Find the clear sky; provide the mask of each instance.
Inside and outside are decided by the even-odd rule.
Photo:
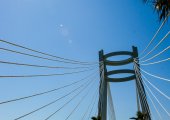
[[[12,42],[38,50],[43,51],[58,56],[82,61],[97,62],[98,60],[98,51],[103,49],[105,53],[124,50],[131,51],[133,45],[137,46],[139,50],[139,54],[146,47],[160,25],[158,17],[151,4],[146,5],[140,0],[0,0],[0,39],[6,40]],[[80,79],[95,71],[99,71],[97,67],[95,70],[72,75],[47,77],[25,78],[0,78],[0,102],[18,97],[29,95],[58,87]],[[136,102],[134,81],[123,83],[111,83],[111,87],[117,120],[127,120],[136,114]],[[7,104],[0,105],[0,120],[11,120],[31,111],[55,99],[65,93],[72,89],[69,88],[62,91],[49,94],[44,96]],[[1,66],[1,71],[0,75],[12,75],[45,74],[69,72],[74,70],[66,70],[26,67],[0,64]],[[1,61],[9,61],[14,62],[53,66],[75,67],[76,65],[64,64],[18,55],[0,50],[1,57],[0,58]],[[140,66],[145,70],[149,72],[166,78],[170,78],[169,69],[170,63],[166,62],[158,64],[146,66]],[[23,118],[23,120],[43,120],[65,102],[65,100],[61,100],[53,105],[27,117]],[[90,92],[89,97],[85,97],[83,102],[75,113],[69,119],[77,120],[81,118],[91,100],[92,97],[98,85],[96,80],[96,83]],[[52,120],[64,120],[79,100],[82,97],[79,97],[57,114],[50,119]],[[145,75],[150,81],[169,96],[170,96],[170,83]],[[155,46],[159,41],[169,30],[169,22],[167,22],[154,41],[149,49]],[[148,58],[159,52],[170,45],[170,38],[167,38]],[[170,104],[168,100],[164,98],[152,88],[154,92],[166,108],[170,113]],[[31,52],[0,42],[0,47],[17,50],[23,52],[31,53]],[[164,120],[168,120],[168,116],[155,101],[154,101]],[[151,61],[152,62],[164,59],[170,57],[168,51],[167,52]],[[154,120],[159,120],[159,119],[151,104],[151,109],[153,112]],[[94,109],[92,113],[96,113]]]

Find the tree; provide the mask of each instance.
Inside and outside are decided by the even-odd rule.
[[[95,120],[101,120],[101,117],[99,116],[97,117],[93,117],[90,119]]]
[[[138,111],[136,115],[137,115],[137,117],[133,117],[129,119],[140,120],[145,120],[146,114],[139,111]]]
[[[157,12],[159,16],[160,21],[161,20],[164,19],[168,16],[170,15],[170,0],[142,0],[146,3],[151,2],[154,6],[154,7]]]
[[[90,118],[93,120],[97,120],[97,118],[95,117]]]

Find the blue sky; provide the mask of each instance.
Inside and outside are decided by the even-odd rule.
[[[76,60],[98,62],[98,51],[103,49],[105,53],[124,50],[131,51],[133,45],[137,46],[140,53],[147,45],[160,25],[160,22],[157,15],[153,10],[153,6],[143,4],[142,0],[63,0],[0,0],[1,5],[0,10],[0,39],[2,39],[29,47],[37,50],[46,52],[55,55]],[[23,78],[9,78],[1,79],[0,90],[0,101],[11,99],[17,97],[33,94],[33,93],[47,90],[69,83],[74,80],[78,80],[92,72],[90,70],[89,72],[72,75],[51,77]],[[136,111],[136,106],[134,81],[123,83],[111,83],[111,87],[117,120],[126,120],[130,117],[134,116]],[[19,102],[2,105],[0,107],[0,119],[5,120],[11,120],[32,110],[33,109],[45,104],[53,99],[54,100],[57,95],[53,92],[52,94]],[[26,67],[21,67],[1,64],[1,75],[8,75],[37,74],[56,73],[69,72],[61,70]],[[57,66],[69,66],[74,67],[74,65],[56,63],[14,54],[8,52],[0,51],[2,60],[24,63]],[[154,74],[162,76],[166,78],[170,78],[169,71],[170,64],[168,62],[160,64],[147,66],[142,66],[143,69]],[[50,107],[25,118],[25,120],[42,120],[56,110],[57,106],[65,101],[63,100]],[[168,95],[170,95],[169,87],[169,83],[146,75],[146,77]],[[69,113],[78,100],[75,100],[71,105],[63,110],[67,112],[62,111],[50,119],[64,119]],[[149,49],[155,46],[158,42],[169,30],[169,22],[167,22],[154,41]],[[87,105],[91,101],[89,96],[80,107],[80,110],[76,112],[70,119],[80,119],[76,116],[83,113]],[[167,38],[156,51],[155,50],[151,56],[159,52],[168,46],[169,46],[169,38]],[[2,43],[0,43],[0,46],[7,48],[14,49],[19,51],[31,53],[31,52]],[[166,107],[170,112],[170,105],[168,101],[154,91]],[[153,59],[153,62],[170,57],[168,51],[166,53],[157,58]],[[167,114],[157,105],[164,119],[164,120],[168,120]],[[64,92],[69,90],[69,88],[57,94],[61,95]],[[154,109],[152,113],[156,116]],[[154,118],[157,120],[158,116]],[[95,85],[97,87],[97,81]]]

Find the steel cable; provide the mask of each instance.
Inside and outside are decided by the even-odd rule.
[[[83,97],[82,96],[78,103],[70,113],[66,118],[65,120],[68,120],[70,117],[75,111],[79,106],[87,95],[88,95],[91,90],[92,89],[94,88],[92,86],[90,90],[89,88],[88,90]],[[90,85],[93,86],[95,82],[92,84]]]
[[[160,120],[163,120],[161,115],[153,101],[151,97],[148,92],[147,90],[146,92],[151,102],[154,107],[154,108],[158,115]]]
[[[144,83],[147,88],[152,95],[161,107],[170,118],[170,114],[166,109],[161,103],[158,99],[154,94],[147,84],[145,82],[144,80]]]
[[[96,93],[94,93],[94,94],[91,101],[86,110],[81,119],[81,120],[85,120],[84,119],[86,116],[89,110],[91,105],[92,105],[94,98],[95,100]]]
[[[48,120],[49,119],[62,109],[74,99],[81,93],[90,85],[91,81],[89,81],[89,83],[83,88],[81,89],[83,90],[81,90],[69,100],[58,109],[46,118],[43,120]]]
[[[90,117],[94,108],[96,102],[97,96],[97,90],[99,89],[96,89],[96,90],[95,94],[96,92],[95,98],[93,102],[93,104],[90,111],[88,118],[90,120],[91,118]]]
[[[140,69],[140,70],[148,75],[149,75],[156,78],[169,82],[170,82],[170,79],[164,78],[150,73],[146,71],[141,68]]]
[[[150,82],[149,81],[144,75],[142,75],[145,81],[146,81],[156,90],[167,99],[170,100],[170,97],[164,93],[154,85]]]
[[[68,63],[70,63],[70,62],[66,61],[62,61],[57,59],[47,58],[49,57],[44,57],[32,54],[28,53],[30,54],[18,51],[5,48],[2,48],[1,46],[0,50],[2,50],[14,53],[27,56],[41,59],[55,62]],[[82,64],[78,63],[72,63],[71,61],[71,65],[72,64],[86,65],[92,65],[94,64],[81,63]]]
[[[141,102],[142,112],[145,112],[149,114],[149,117],[151,120],[150,115],[150,111],[149,106],[147,102],[146,94],[145,93],[145,89],[143,85],[142,79],[140,75],[139,68],[138,69],[136,64],[134,64],[134,66],[136,77],[136,81],[137,85],[136,83],[138,89],[140,101]]]
[[[5,101],[1,102],[0,101],[0,105],[3,104],[9,103],[22,100],[34,97],[46,94],[57,91],[64,88],[74,85],[87,79],[94,75],[94,73],[93,73],[89,75],[80,80],[74,82],[70,84],[65,85],[61,87],[53,89],[43,92],[38,93],[31,95],[23,97],[18,98]]]
[[[13,65],[22,66],[33,67],[44,68],[57,69],[81,69],[94,67],[95,66],[87,67],[67,67],[55,66],[51,66],[37,65],[33,64],[19,63],[14,62],[4,61],[0,60],[0,63],[4,64],[8,64]]]
[[[58,56],[53,55],[43,52],[32,49],[24,46],[13,43],[5,40],[0,40],[0,42],[1,42],[12,45],[13,46],[17,47],[31,51],[37,53],[48,56],[55,58],[64,60],[68,61],[72,61],[69,63],[74,63],[72,62],[77,63],[81,63],[79,64],[84,63],[90,63],[88,62],[83,62],[75,60],[63,58]],[[95,61],[95,63],[96,63],[96,62]]]
[[[139,59],[142,60],[143,59],[153,52],[165,39],[169,36],[170,32],[170,31],[168,32],[167,33],[160,41],[157,45],[146,54],[142,57]]]
[[[18,78],[31,77],[43,77],[56,76],[60,76],[64,75],[75,74],[79,73],[86,72],[93,70],[94,69],[86,69],[88,70],[84,70],[72,72],[61,73],[51,74],[41,74],[27,75],[0,75],[0,78]]]
[[[149,97],[149,98],[151,101],[154,107],[160,118],[162,117],[161,116],[156,107],[153,101],[149,95]],[[147,90],[146,92],[148,96],[149,94]],[[138,74],[139,74],[139,72],[135,73]],[[134,68],[137,69],[137,68],[138,67]],[[140,75],[143,76],[143,74]],[[145,82],[144,80],[143,82]],[[162,120],[163,119],[161,119],[161,120]]]
[[[170,58],[168,58],[154,62],[147,63],[141,64],[139,64],[145,66],[157,64],[169,61],[170,59]]]
[[[59,98],[47,104],[40,107],[39,108],[32,111],[19,117],[18,117],[15,119],[13,120],[18,120],[32,114],[38,111],[51,105],[64,98],[76,91],[82,87],[85,88],[83,86],[87,87],[84,85],[89,84],[90,79],[89,81],[88,79],[87,83],[83,84],[85,83],[82,84],[78,87],[70,92]]]
[[[145,60],[141,61],[142,63],[145,62],[146,62],[153,59],[158,56],[170,49],[170,46],[167,47],[163,50],[155,55]]]
[[[144,54],[144,53],[152,43],[156,37],[157,35],[160,31],[167,20],[169,15],[170,15],[170,11],[167,16],[166,16],[164,20],[156,32],[153,37],[150,41],[148,45],[146,47],[141,53],[140,56]]]
[[[116,117],[114,108],[113,101],[111,93],[110,84],[108,82],[108,96],[109,110],[110,116],[110,120],[116,120]]]

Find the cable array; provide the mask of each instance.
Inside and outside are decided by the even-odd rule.
[[[143,81],[144,84],[152,95],[156,100],[158,102],[162,109],[168,114],[168,116],[170,116],[170,113],[166,110],[166,108],[161,104],[161,102],[158,100],[158,98],[153,94],[152,90],[149,87],[146,83],[145,81],[149,82],[149,84],[151,84],[152,87],[154,87],[159,93],[162,94],[163,96],[166,97],[167,99],[169,99],[169,96],[166,95],[166,94],[165,94],[161,91],[158,88],[152,84],[147,80],[147,78],[142,74],[143,79],[144,78],[145,81]],[[153,101],[151,100],[153,105],[154,105],[154,107],[158,113],[159,113],[155,105],[154,105]],[[140,74],[139,70],[138,70],[137,74]],[[158,114],[161,120],[161,117],[160,114]],[[136,67],[137,69],[139,69],[139,67]],[[151,99],[151,98],[150,98]]]
[[[146,63],[142,64],[142,63],[139,65],[144,65],[145,66],[157,64],[169,61],[170,59],[170,58],[168,58],[154,62]]]
[[[17,54],[31,57],[36,58],[43,60],[45,60],[55,62],[66,63],[70,63],[70,62],[65,61],[61,61],[61,60],[51,58],[40,56],[28,53],[21,52],[19,51],[13,50],[6,48],[2,48],[1,46],[0,50],[7,51],[8,52]],[[89,64],[85,63],[87,64],[83,63],[84,64],[80,63],[82,64],[78,63],[72,63],[70,64],[75,64],[82,65],[91,66],[95,65],[94,66],[97,64]]]
[[[149,91],[158,103],[161,107],[166,113],[170,118],[170,114],[166,109],[161,103],[158,99],[154,94],[147,84],[144,82],[145,85]]]
[[[90,64],[88,63],[93,64],[97,62],[91,62],[93,63],[87,62],[83,62],[75,60],[64,58],[57,56],[47,53],[32,49],[18,44],[14,43],[4,40],[0,40],[0,42],[6,43],[6,44],[21,48],[26,50],[30,50],[29,51],[43,55],[44,55],[55,58],[60,59],[65,61],[59,61],[58,59],[58,62],[61,62],[75,64],[73,63],[82,64]]]
[[[167,16],[165,18],[161,25],[160,25],[158,29],[148,44],[145,49],[141,52],[140,56],[144,54],[144,53],[150,46],[151,45],[158,34],[167,20],[170,14],[170,11]]]
[[[136,67],[146,74],[148,74],[150,76],[160,79],[165,81],[170,82],[170,79],[158,76],[150,73],[141,68],[140,69],[137,65]],[[134,58],[134,63],[137,64],[138,64],[136,60]]]
[[[165,81],[170,82],[170,79],[158,76],[150,73],[146,71],[141,68],[140,69],[140,70],[150,76],[160,79]]]
[[[170,14],[170,11],[167,16],[165,18],[161,25],[160,25],[158,29],[148,44],[145,49],[141,52],[139,60],[141,60],[141,64],[137,65],[135,64],[138,64],[138,59],[134,59],[134,63],[137,70],[138,69],[136,74],[141,74],[141,76],[145,79],[144,80],[143,82],[146,87],[149,92],[148,91],[146,91],[147,95],[149,98],[160,120],[163,120],[161,115],[159,111],[154,103],[154,102],[151,97],[149,93],[150,92],[152,95],[161,107],[168,115],[169,117],[170,115],[170,114],[161,103],[158,99],[153,93],[152,91],[147,84],[147,83],[151,85],[150,86],[154,87],[153,88],[167,99],[170,100],[170,97],[164,93],[158,88],[153,84],[142,74],[143,73],[144,73],[148,75],[156,78],[159,79],[169,82],[170,82],[170,79],[158,76],[159,75],[155,75],[144,70],[140,68],[140,65],[145,66],[157,64],[165,62],[168,62],[170,59],[170,58],[168,58],[152,62],[148,62],[149,61],[155,58],[164,53],[170,49],[170,46],[167,47],[158,53],[146,59],[145,58],[155,51],[168,37],[170,33],[170,31],[167,32],[163,37],[149,52],[145,53],[151,45],[160,31],[163,27],[163,26],[167,20]],[[140,69],[142,72],[142,73],[139,71]],[[147,61],[148,63],[146,63]]]
[[[62,99],[71,94],[80,88],[81,86],[73,90],[67,94],[49,103],[45,105],[43,105],[43,106],[36,109],[32,111],[21,116],[14,119],[14,120],[18,120],[32,114],[36,112],[41,110],[42,109],[47,107],[53,104]]]
[[[89,112],[90,106],[94,105],[93,104],[93,100],[94,102],[97,96],[97,93],[95,92],[92,98],[90,103],[87,108],[81,119],[81,120],[85,120],[83,119],[87,116],[88,110]],[[98,89],[97,88],[97,90],[98,90]]]
[[[94,93],[96,93],[94,101],[93,101],[91,109],[89,113],[88,119],[92,119],[89,117],[92,116],[92,112],[94,108],[94,107],[96,104],[97,94],[98,96],[97,92],[98,88],[97,86],[96,92]]]
[[[61,73],[47,74],[40,74],[26,75],[0,75],[0,78],[21,78],[34,77],[44,77],[55,76],[59,76],[66,75],[75,74],[79,73],[86,72],[93,70],[94,70],[94,68],[92,69],[88,69],[79,71],[71,72]]]
[[[134,68],[136,76],[136,84],[138,89],[140,102],[141,102],[142,112],[146,113],[146,117],[148,117],[144,119],[151,119],[150,110],[149,106],[147,102],[147,97],[145,91],[145,89],[143,83],[143,79],[142,81],[140,70],[138,66],[139,66],[139,65],[135,63],[134,66]]]
[[[87,79],[94,75],[96,73],[93,73],[89,75],[80,80],[74,82],[60,87],[56,88],[46,91],[42,92],[27,96],[21,97],[14,99],[9,100],[1,102],[0,101],[0,105],[2,104],[11,103],[9,102],[14,102],[27,99],[30,98],[43,95],[48,94],[52,92],[55,92],[62,89],[72,86],[80,82],[82,82]]]
[[[153,48],[146,54],[142,57],[139,59],[142,60],[143,59],[153,52],[165,39],[169,36],[170,32],[170,31],[168,32],[167,33],[162,39],[161,39],[157,45]]]
[[[51,114],[46,118],[43,120],[48,120],[49,119],[62,109],[74,99],[87,88],[90,84],[91,83],[93,82],[89,81],[88,80],[88,85],[87,83],[85,87],[84,87],[75,95],[69,100],[58,109],[54,112]]]
[[[19,117],[18,117],[15,119],[13,120],[18,120],[32,114],[36,112],[49,106],[64,98],[68,96],[81,88],[84,89],[90,84],[91,80],[91,79],[87,81],[86,81],[83,83],[81,85],[70,92],[57,99],[53,101],[38,108],[34,110]],[[81,89],[79,93],[83,92],[81,91]]]
[[[91,83],[91,89],[87,89],[89,90],[84,94],[83,98],[82,96],[81,98],[77,104],[74,108],[66,118],[65,120],[68,120],[70,117],[75,111],[77,109],[84,99],[89,93],[93,87],[92,86],[93,86],[95,82],[92,84]]]
[[[149,99],[150,99],[151,102],[154,108],[158,115],[160,120],[163,120],[161,115],[153,101],[149,93],[148,92],[147,90],[146,92],[147,94]]]
[[[169,100],[170,100],[170,96],[169,96],[164,93],[154,85],[143,75],[142,76],[144,79],[146,81],[156,90],[162,95]]]
[[[167,47],[163,50],[155,55],[143,61],[140,62],[146,62],[153,59],[158,56],[170,49],[170,46]]]
[[[0,60],[0,64],[11,65],[16,66],[20,66],[36,68],[59,69],[58,70],[64,69],[65,70],[75,70],[73,71],[60,73],[44,74],[36,74],[16,75],[0,75],[0,78],[17,78],[36,77],[43,77],[54,76],[69,75],[87,72],[94,71],[95,69],[95,72],[87,76],[82,79],[53,89],[41,92],[26,96],[8,100],[0,102],[0,105],[16,102],[23,100],[30,99],[34,97],[36,97],[48,94],[62,90],[82,82],[82,84],[67,93],[66,93],[60,97],[56,98],[52,101],[45,104],[29,112],[14,119],[14,120],[18,120],[24,118],[50,106],[53,105],[59,101],[63,100],[61,99],[65,99],[69,96],[72,95],[71,99],[67,99],[67,102],[62,105],[59,109],[44,119],[48,120],[72,101],[79,95],[84,91],[91,85],[95,83],[95,79],[89,79],[96,74],[96,67],[98,66],[99,62],[84,62],[76,60],[61,57],[47,53],[41,51],[26,47],[25,46],[14,43],[4,40],[0,40],[1,43],[4,43],[11,46],[23,49],[23,51],[19,51],[2,47],[0,47],[0,50],[6,52],[13,53],[13,54],[26,56],[31,58],[35,58],[40,60],[56,62],[57,63],[64,63],[69,64],[72,66],[70,68],[67,64],[67,66],[58,66],[53,65],[49,66],[50,65],[34,64],[17,62],[4,60]],[[78,107],[82,101],[80,101],[66,119],[70,119],[69,118],[74,112]],[[87,94],[86,92],[85,97]],[[72,65],[77,65],[75,66]],[[87,81],[88,78],[89,80]]]
[[[21,66],[34,67],[43,68],[56,69],[82,69],[94,67],[95,66],[83,67],[67,67],[55,66],[51,66],[37,65],[33,64],[21,63],[12,62],[6,61],[1,61],[0,59],[0,63],[3,64],[7,64]]]
[[[109,120],[116,120],[116,117],[114,108],[113,101],[111,93],[110,85],[108,82],[108,89],[107,87],[108,93],[108,100],[109,114]]]

